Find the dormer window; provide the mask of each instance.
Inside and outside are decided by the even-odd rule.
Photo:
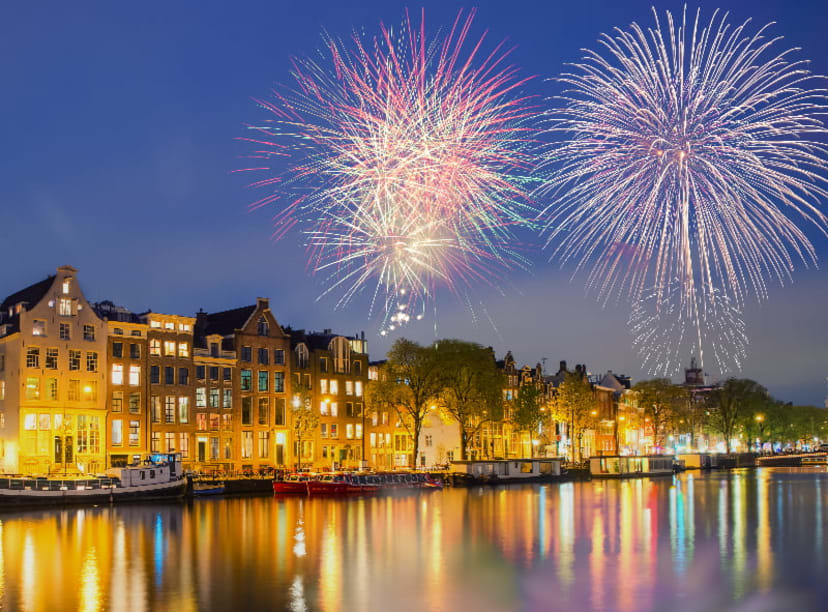
[[[269,326],[266,318],[263,316],[259,319],[257,327],[259,336],[269,336]]]
[[[63,280],[62,287],[62,291],[63,295],[69,295],[71,290],[71,278],[66,278]]]

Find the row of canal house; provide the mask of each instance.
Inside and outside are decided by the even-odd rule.
[[[0,306],[0,471],[7,473],[92,473],[131,462],[153,452],[181,451],[187,469],[237,471],[293,466],[299,456],[306,465],[356,467],[366,455],[364,392],[368,377],[368,358],[365,337],[287,330],[275,319],[268,300],[260,297],[253,305],[217,313],[198,312],[195,316],[149,312],[135,313],[106,301],[90,304],[81,289],[76,268],[63,266],[53,275],[5,298]],[[305,395],[322,414],[317,435],[300,449],[293,447],[289,408],[298,398],[292,387],[307,389]],[[382,450],[393,445],[383,436]]]

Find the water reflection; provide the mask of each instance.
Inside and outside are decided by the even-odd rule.
[[[307,610],[545,610],[554,609],[657,610],[780,609],[817,609],[828,593],[824,555],[826,544],[825,515],[828,473],[822,468],[681,475],[675,478],[460,490],[350,501],[256,498],[196,501],[187,505],[111,507],[0,515],[0,608],[27,610],[224,610],[233,608]]]

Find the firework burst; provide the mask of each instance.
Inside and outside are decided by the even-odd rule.
[[[513,248],[513,230],[535,216],[526,196],[525,177],[533,135],[529,120],[535,115],[529,99],[518,92],[528,79],[519,77],[517,69],[505,63],[509,52],[501,45],[484,54],[484,36],[475,42],[469,38],[474,12],[464,16],[461,12],[447,34],[427,37],[423,17],[418,26],[407,16],[396,31],[381,25],[377,37],[354,34],[348,43],[325,35],[325,47],[317,59],[294,60],[295,87],[274,91],[271,99],[257,101],[273,115],[268,121],[251,127],[256,135],[245,139],[257,147],[251,157],[267,162],[245,170],[265,173],[265,178],[252,184],[269,190],[253,207],[286,201],[275,218],[277,239],[296,227],[303,233],[313,271],[324,275],[327,293],[340,295],[336,305],[342,306],[364,291],[372,292],[371,308],[381,311],[387,329],[422,316],[437,287],[444,286],[458,294],[480,281],[495,282],[499,271],[529,263]],[[288,172],[277,171],[270,161],[287,156]]]
[[[718,10],[706,24],[697,16],[675,21],[669,11],[663,24],[654,8],[655,26],[645,30],[633,23],[628,31],[617,29],[613,36],[602,36],[603,53],[586,51],[583,61],[559,78],[568,88],[550,119],[549,131],[564,134],[565,141],[551,148],[544,162],[552,171],[540,193],[554,202],[541,215],[553,257],[577,262],[576,269],[587,268],[587,287],[603,301],[626,298],[634,304],[634,322],[648,320],[639,310],[659,319],[658,333],[637,335],[645,353],[676,368],[663,334],[688,339],[695,354],[700,354],[715,313],[727,312],[720,324],[734,326],[729,333],[719,328],[717,337],[734,343],[731,351],[719,350],[717,355],[743,355],[739,312],[748,294],[764,300],[769,281],[789,282],[796,260],[816,264],[815,250],[796,221],[814,224],[825,234],[826,218],[817,205],[825,195],[826,146],[818,140],[827,132],[818,117],[826,112],[824,89],[816,89],[806,61],[792,59],[795,49],[776,51],[779,38],[768,37],[768,26],[748,34],[749,21],[733,28]]]

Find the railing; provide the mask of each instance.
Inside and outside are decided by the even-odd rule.
[[[66,490],[90,490],[111,488],[117,485],[117,479],[109,478],[104,478],[77,480],[55,480],[43,478],[0,478],[0,489],[17,490],[57,491]]]

